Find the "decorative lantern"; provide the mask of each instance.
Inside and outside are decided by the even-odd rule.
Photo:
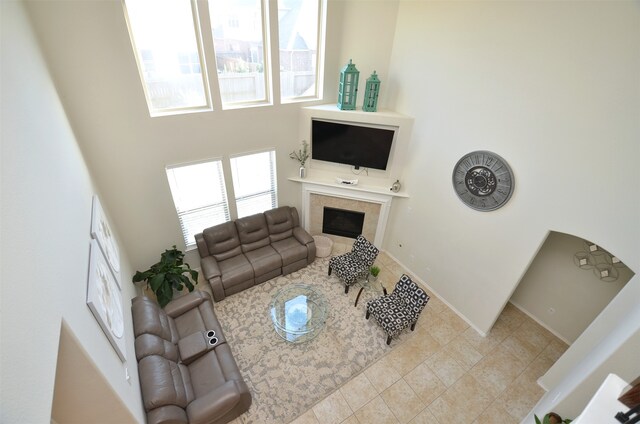
[[[342,69],[340,75],[338,99],[337,105],[340,110],[356,110],[356,99],[358,87],[359,76],[359,72],[356,68],[351,59],[350,59],[349,63]]]
[[[362,110],[369,112],[377,112],[377,104],[380,87],[380,80],[379,80],[375,70],[367,80],[366,83],[364,99]]]

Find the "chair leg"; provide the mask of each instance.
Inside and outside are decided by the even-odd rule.
[[[328,276],[330,276],[332,272],[332,268],[330,267],[328,267]]]
[[[367,309],[365,318],[368,320],[370,317],[370,311]]]
[[[349,290],[349,285],[345,284],[345,294],[348,294]]]
[[[387,337],[386,343],[387,345],[391,345],[390,344],[392,338],[390,335]]]
[[[415,328],[417,321],[414,321],[412,325],[411,326],[411,331],[414,331],[415,329]]]

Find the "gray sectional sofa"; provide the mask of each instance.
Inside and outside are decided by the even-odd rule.
[[[135,341],[135,348],[143,403],[147,416],[147,424],[222,424],[230,422],[248,410],[251,404],[251,394],[238,368],[215,313],[210,295],[205,292],[195,291],[172,301],[163,309],[154,301],[144,296],[138,296],[132,300],[132,313]]]
[[[261,213],[245,217],[208,228],[195,236],[200,257],[202,274],[211,286],[214,299],[217,303],[229,295],[234,294],[279,275],[285,275],[302,268],[313,262],[316,255],[315,241],[300,225],[299,217],[295,207],[284,206]]]

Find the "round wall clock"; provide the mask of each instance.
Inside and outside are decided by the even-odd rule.
[[[511,197],[514,187],[513,173],[506,161],[497,154],[487,151],[474,151],[463,156],[454,167],[452,179],[454,189],[461,201],[471,208],[481,211],[489,211],[497,209],[504,205]]]

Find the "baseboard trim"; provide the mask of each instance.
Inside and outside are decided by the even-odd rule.
[[[526,315],[533,320],[542,327],[551,333],[569,346],[573,343],[569,341],[561,335],[541,321],[535,316],[527,310],[521,305],[511,300],[507,301],[510,303]]]
[[[385,254],[386,254],[410,273],[415,281],[439,298],[445,305],[455,313],[462,319],[472,328],[479,334],[483,337],[487,336],[486,332],[482,331],[468,319],[465,315],[460,312],[445,299],[435,290],[430,286],[408,267],[388,251],[384,250]]]

